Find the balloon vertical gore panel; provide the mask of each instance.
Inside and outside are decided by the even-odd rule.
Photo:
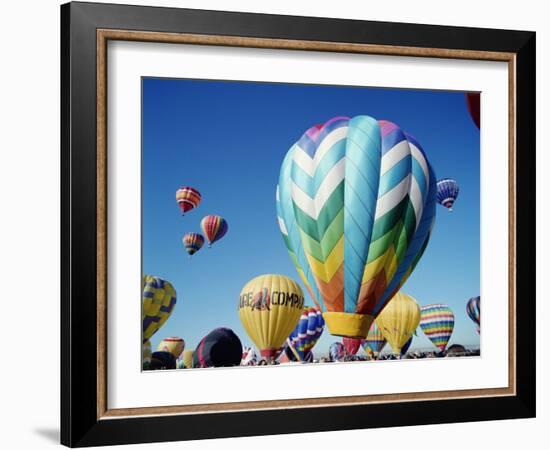
[[[532,290],[532,257],[522,251],[533,246],[532,178],[526,178],[535,156],[516,152],[519,145],[532,149],[534,34],[527,32],[446,28],[435,41],[428,27],[394,24],[286,17],[111,5],[73,4],[63,7],[63,156],[72,163],[63,167],[64,205],[63,323],[67,323],[63,351],[62,442],[74,446],[283,433],[533,416],[535,388],[521,382],[534,374],[533,330],[523,325],[532,322],[535,308],[522,297]],[[273,429],[283,411],[303,425]],[[92,80],[83,69],[94,64],[98,72]],[[304,382],[270,383],[265,380],[308,380]],[[451,406],[429,407],[441,399]],[[87,269],[75,259],[88,258]],[[382,417],[366,423],[364,417]]]

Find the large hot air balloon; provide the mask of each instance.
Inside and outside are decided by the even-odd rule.
[[[176,292],[172,285],[167,281],[155,276],[145,275],[143,279],[142,304],[142,310],[143,332],[142,336],[143,342],[147,341],[166,321],[171,314],[176,303]]]
[[[152,354],[151,342],[148,340],[142,344],[142,365],[147,368],[150,363]]]
[[[199,191],[189,186],[179,188],[176,192],[176,199],[182,213],[182,215],[198,206],[201,200],[201,195]]]
[[[369,330],[369,332],[366,338],[362,343],[363,348],[366,352],[370,351],[376,357],[380,354],[386,343],[386,341],[380,330],[375,322],[373,322]]]
[[[410,339],[418,326],[420,321],[420,308],[416,301],[410,296],[399,291],[389,302],[376,319],[376,322],[382,334],[390,345],[394,353],[399,355],[406,342]]]
[[[467,313],[469,317],[476,325],[476,329],[479,335],[480,329],[480,296],[478,296],[470,299],[467,304],[466,309]]]
[[[365,338],[373,320],[403,284],[414,269],[427,245],[435,216],[436,178],[424,152],[416,140],[393,123],[376,120],[367,116],[358,116],[353,118],[337,117],[323,124],[312,127],[289,150],[282,164],[277,192],[277,209],[280,229],[291,258],[302,280],[318,306],[323,305],[323,316],[332,335]]]
[[[425,305],[421,309],[420,327],[424,333],[430,340],[440,351],[444,351],[450,338],[454,328],[454,315],[452,311],[447,305],[439,304]]]
[[[345,349],[347,355],[352,356],[354,356],[358,351],[361,346],[363,339],[357,338],[342,337],[342,343]]]
[[[459,193],[459,186],[456,180],[449,178],[445,178],[437,181],[437,199],[438,203],[439,203],[450,211],[452,211],[453,206]]]
[[[194,352],[193,357],[193,365],[195,368],[216,367],[223,367],[236,366],[240,365],[242,354],[242,345],[240,340],[236,334],[230,329],[226,328],[217,328],[211,332],[201,340]]]
[[[318,309],[313,307],[305,307],[295,328],[287,339],[287,345],[291,346],[294,351],[298,354],[300,360],[303,360],[307,352],[311,351],[314,346],[320,337],[324,329],[324,320],[322,316],[322,312]]]
[[[343,361],[345,358],[346,352],[344,346],[341,342],[333,342],[329,348],[329,354],[331,361],[336,362]]]
[[[294,280],[282,275],[267,274],[256,277],[248,282],[242,289],[238,304],[239,316],[245,330],[259,350],[262,357],[268,362],[272,362],[287,338],[296,326],[300,318],[304,304],[304,296],[301,288]]]
[[[201,234],[192,232],[193,233],[188,233],[184,235],[183,240],[183,244],[187,252],[190,256],[197,252],[197,251],[201,249],[204,243],[204,238]]]
[[[173,356],[177,359],[180,357],[185,347],[185,342],[182,338],[178,337],[167,337],[162,340],[157,347],[157,351],[167,351],[173,354]]]
[[[479,130],[480,126],[480,93],[465,93],[468,110],[473,121]]]
[[[203,232],[209,242],[209,248],[215,242],[222,238],[226,234],[228,230],[228,225],[226,220],[220,216],[214,215],[208,215],[203,218],[200,225]]]

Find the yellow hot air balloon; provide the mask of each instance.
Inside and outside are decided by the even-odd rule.
[[[182,358],[185,368],[190,369],[188,368],[193,368],[193,350],[184,350]]]
[[[302,289],[295,281],[283,275],[268,274],[259,276],[249,281],[243,288],[240,295],[238,306],[240,320],[247,333],[260,351],[261,357],[271,363],[278,352],[299,321],[304,305],[304,297]]]
[[[179,358],[185,347],[185,343],[183,339],[179,337],[167,337],[162,340],[157,347],[157,351],[164,351],[169,352],[177,359]]]
[[[171,314],[176,304],[176,292],[170,282],[155,276],[145,275],[143,278],[143,283],[142,300],[143,342],[151,338],[166,321]]]
[[[390,345],[395,354],[400,355],[402,348],[412,336],[419,324],[420,320],[420,307],[414,298],[400,291],[391,299],[378,316],[375,321],[384,337]]]

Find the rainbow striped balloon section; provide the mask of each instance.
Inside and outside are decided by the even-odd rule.
[[[321,310],[313,307],[305,307],[303,310],[297,325],[287,339],[287,345],[291,345],[298,354],[301,360],[303,360],[308,352],[310,352],[317,342],[322,334],[324,329],[324,321]]]
[[[324,317],[331,335],[365,338],[373,320],[403,284],[414,269],[427,245],[435,219],[436,189],[435,175],[421,146],[415,139],[391,122],[379,121],[367,116],[358,116],[353,118],[337,117],[309,129],[289,150],[282,164],[277,192],[277,207],[279,226],[292,261],[314,301],[320,308],[323,304]]]
[[[182,215],[191,210],[197,207],[200,203],[201,199],[201,195],[199,191],[194,188],[187,186],[182,187],[176,191],[176,200],[181,211]]]
[[[373,322],[370,328],[366,339],[362,343],[363,348],[367,353],[369,350],[375,355],[380,353],[386,344],[386,340],[375,322]]]
[[[228,225],[226,220],[220,216],[216,215],[209,215],[204,217],[201,221],[200,225],[203,232],[209,242],[209,247],[215,242],[222,238],[227,233],[228,229]]]
[[[479,335],[480,329],[480,296],[478,296],[470,299],[467,304],[466,309],[467,314],[470,319],[477,325],[476,330]]]
[[[424,333],[430,340],[440,351],[444,351],[451,336],[454,328],[455,321],[453,312],[447,305],[441,304],[434,304],[421,307],[420,327]]]
[[[192,232],[184,235],[182,241],[185,249],[190,256],[191,256],[199,250],[201,249],[204,244],[204,238],[201,234]]]

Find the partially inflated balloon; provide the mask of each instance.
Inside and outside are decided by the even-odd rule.
[[[179,207],[182,213],[182,215],[198,206],[201,200],[201,195],[199,191],[193,188],[188,186],[184,186],[176,191],[176,199]]]
[[[459,186],[456,180],[449,178],[445,178],[437,181],[437,199],[438,203],[439,203],[450,211],[452,211],[453,206],[459,193]]]
[[[166,321],[171,314],[176,304],[176,291],[169,282],[158,277],[146,275],[143,278],[142,305],[142,311],[143,333],[142,338],[144,342],[150,338]]]
[[[236,334],[230,329],[226,328],[217,328],[211,332],[201,340],[194,352],[193,359],[193,364],[195,368],[216,367],[227,367],[240,365],[242,354],[242,345],[240,340]]]
[[[157,351],[167,351],[171,353],[177,359],[179,358],[183,351],[185,347],[185,342],[182,338],[178,337],[167,337],[162,340],[157,347]]]
[[[209,246],[220,239],[226,234],[228,230],[228,226],[227,221],[220,216],[214,215],[209,215],[204,217],[201,221],[201,228],[203,232],[207,238],[209,242]]]
[[[424,333],[430,340],[440,351],[444,351],[450,338],[454,328],[454,315],[452,311],[447,305],[438,304],[422,306],[421,313],[420,326]]]
[[[260,351],[261,356],[271,362],[284,344],[286,339],[296,326],[301,315],[304,304],[304,296],[301,288],[294,280],[282,275],[269,274],[256,277],[245,284],[241,292],[238,304],[239,317],[245,330]]]
[[[291,258],[304,282],[317,305],[324,304],[324,317],[331,335],[365,338],[372,322],[413,271],[427,245],[435,216],[435,200],[436,192],[435,175],[419,143],[411,136],[392,123],[365,116],[351,118],[338,117],[311,128],[289,150],[282,164],[277,192],[277,209],[280,229]]]
[[[201,234],[197,233],[187,233],[183,238],[183,244],[188,254],[192,255],[202,248],[204,242],[204,238]]]
[[[400,354],[402,349],[406,343],[412,336],[419,324],[420,320],[420,308],[416,301],[410,296],[399,291],[389,302],[376,319],[376,322],[382,334],[392,348],[393,352],[398,355]]]
[[[367,337],[362,344],[363,348],[366,352],[370,350],[374,356],[377,356],[382,350],[386,343],[386,341],[380,330],[375,322],[373,322],[369,330]]]
[[[311,307],[306,307],[302,312],[302,314],[295,328],[287,339],[287,345],[290,345],[298,354],[300,360],[303,360],[307,352],[311,351],[323,332],[324,326],[324,320],[321,312],[319,309]]]
[[[467,304],[466,309],[468,315],[471,320],[477,325],[476,329],[479,335],[480,329],[480,296],[478,296],[470,299]]]
[[[157,351],[152,354],[151,361],[149,365],[149,370],[159,370],[176,369],[176,360],[173,355],[169,352],[165,351]]]
[[[257,355],[255,349],[252,347],[243,347],[243,350],[242,357],[240,365],[243,366],[257,365]]]
[[[185,350],[183,353],[182,358],[181,358],[186,369],[187,368],[188,369],[193,367],[193,350]]]
[[[333,342],[329,348],[329,354],[331,361],[343,361],[345,357],[346,353],[344,346],[341,342]]]
[[[353,338],[343,337],[342,342],[344,346],[345,350],[348,355],[353,356],[357,353],[363,341],[363,339],[357,338]]]

